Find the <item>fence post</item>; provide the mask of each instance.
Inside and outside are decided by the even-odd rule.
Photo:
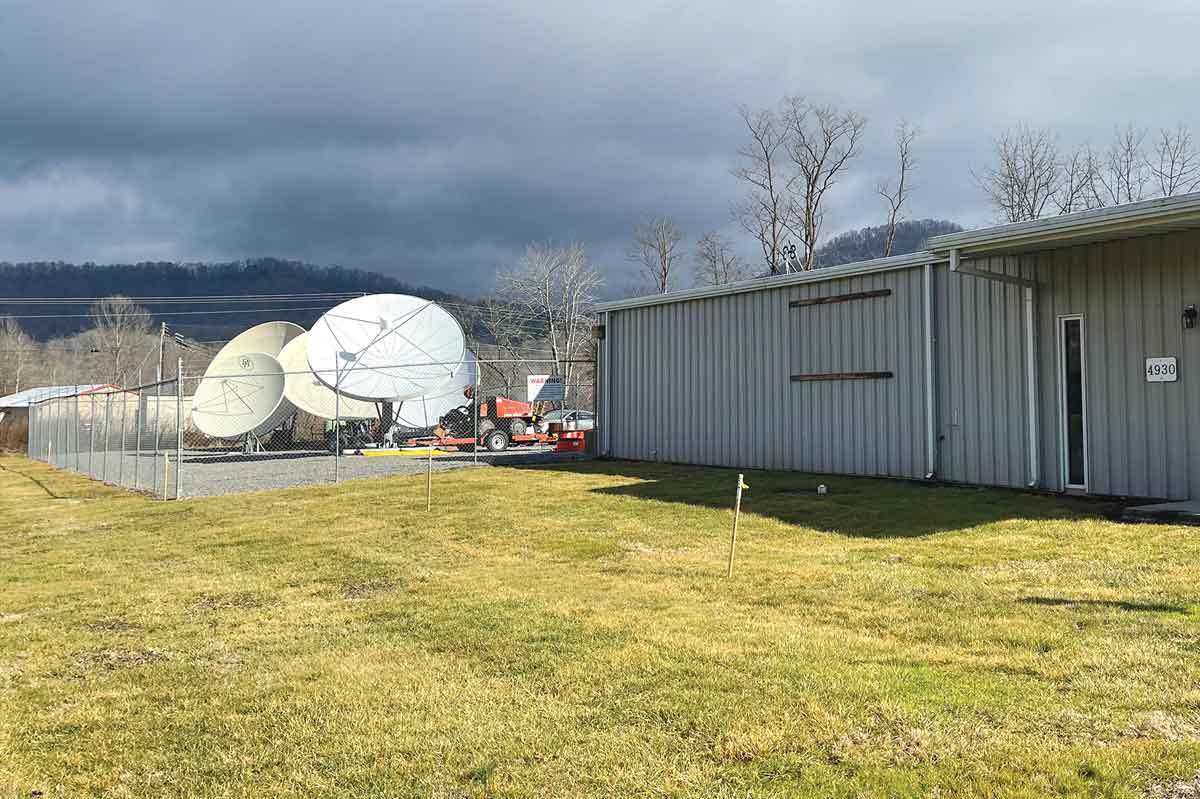
[[[135,491],[139,490],[140,484],[140,471],[142,436],[145,419],[142,402],[143,394],[142,396],[143,389],[140,385],[140,373],[139,376],[139,387],[136,394],[135,433],[136,438],[135,451],[135,457],[134,478],[133,487]]]
[[[432,461],[433,443],[429,442],[427,452],[427,512],[431,511],[432,503]],[[426,398],[423,395],[421,399],[422,403],[423,419],[427,425],[429,420]]]
[[[176,460],[175,481],[175,500],[180,499],[182,467],[183,435],[183,377],[182,372],[183,358],[179,357],[177,363],[176,385],[177,405],[176,411],[177,425]]]
[[[127,446],[127,437],[128,395],[122,391],[121,403],[122,407],[120,437],[119,460],[118,477],[117,481],[120,486],[124,487],[124,459]]]
[[[110,429],[112,392],[108,391],[105,396],[104,431],[104,450],[102,462],[102,469],[101,480],[107,483],[107,467],[109,451]]]
[[[335,361],[335,415],[333,431],[334,445],[333,451],[334,455],[334,483],[338,484],[340,476],[340,436],[341,431],[340,408],[340,361]]]
[[[89,395],[89,404],[90,408],[89,421],[89,444],[88,475],[94,479],[95,475],[94,462],[94,449],[95,427],[96,416],[95,405],[95,393]]]
[[[52,465],[56,464],[54,460],[57,455],[57,443],[56,439],[57,431],[57,415],[56,413],[51,416],[50,422],[47,426],[47,450],[49,454],[48,462]],[[51,406],[57,412],[57,406],[55,400],[50,400]]]
[[[472,447],[473,461],[473,465],[478,465],[478,424],[479,418],[481,378],[483,366],[483,363],[477,363],[475,382],[472,398],[473,418],[473,442]]]
[[[151,489],[153,494],[157,495],[159,486],[159,471],[161,443],[161,392],[162,384],[160,380],[156,385],[156,401],[155,416],[154,463]],[[162,494],[164,500],[166,498],[165,479],[164,475]]]
[[[79,439],[79,385],[75,386],[75,393],[73,397],[73,428],[75,463],[75,469],[76,473],[82,473],[81,462],[81,447]]]

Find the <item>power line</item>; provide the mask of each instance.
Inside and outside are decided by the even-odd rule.
[[[159,317],[205,315],[239,314],[248,313],[269,313],[283,310],[290,311],[328,311],[328,306],[314,306],[310,307],[284,309],[272,308],[246,308],[215,310],[144,312],[133,312],[123,315],[127,317]],[[16,319],[78,318],[93,318],[93,314],[24,314],[20,315],[0,314],[0,316]]]
[[[167,295],[136,297],[124,297],[133,303],[180,304],[219,302],[271,302],[314,301],[320,299],[350,299],[365,295],[365,292],[317,292],[315,293],[269,294],[220,295]],[[104,297],[0,297],[0,304],[25,305],[43,304],[52,305],[89,304],[112,298],[112,295]]]
[[[163,317],[209,315],[292,312],[299,311],[328,311],[329,305],[281,308],[234,308],[181,311],[148,311],[126,313],[126,317]],[[32,314],[10,314],[4,313],[0,316],[15,319],[41,319],[94,318],[92,313]],[[547,321],[544,317],[530,313],[504,313],[503,320],[508,323],[519,324],[546,325]],[[469,310],[486,310],[481,306],[446,303],[448,307]]]

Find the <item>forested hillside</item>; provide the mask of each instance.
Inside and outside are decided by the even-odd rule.
[[[817,268],[883,257],[887,235],[887,226],[882,225],[866,227],[837,234],[816,251]],[[923,248],[926,240],[930,237],[963,230],[962,226],[947,220],[924,219],[898,222],[891,255],[896,255],[914,252]]]
[[[129,296],[134,297],[171,297],[273,294],[303,294],[333,292],[406,293],[441,301],[463,301],[457,296],[423,286],[414,286],[378,273],[338,267],[319,267],[294,261],[268,258],[219,264],[180,264],[167,262],[107,265],[52,263],[0,263],[0,298]],[[22,328],[38,340],[75,335],[90,326],[86,306],[34,306],[0,302],[0,315],[19,316]],[[188,309],[174,304],[166,321],[195,338],[225,339],[258,322],[281,318],[278,306],[262,312],[242,306],[235,315],[222,316],[210,313],[180,314]],[[320,315],[319,303],[300,303],[283,316],[307,327]],[[152,313],[168,311],[168,306],[142,302]]]

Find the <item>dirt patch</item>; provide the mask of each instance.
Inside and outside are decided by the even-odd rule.
[[[79,653],[76,657],[76,665],[85,670],[101,669],[107,671],[115,671],[139,667],[166,660],[167,656],[163,653],[153,649],[109,650]]]
[[[1200,730],[1186,720],[1162,711],[1151,711],[1131,727],[1128,732],[1131,737],[1157,739],[1172,741],[1195,741],[1200,740]]]
[[[217,593],[201,593],[191,601],[190,607],[193,611],[204,612],[211,612],[235,609],[255,609],[264,607],[271,604],[275,601],[273,598],[249,591],[238,591],[240,592]]]
[[[1200,799],[1200,771],[1193,777],[1153,786],[1146,794],[1147,799]]]
[[[340,587],[340,595],[346,599],[364,599],[376,595],[395,591],[398,586],[396,582],[386,579],[376,580],[360,581],[344,583]]]
[[[121,617],[114,617],[112,618],[102,619],[91,622],[84,625],[86,629],[95,632],[112,632],[119,633],[135,631],[141,629],[140,625],[133,623]]]

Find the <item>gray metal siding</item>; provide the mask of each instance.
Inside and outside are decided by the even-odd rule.
[[[726,466],[920,478],[925,474],[923,270],[917,267],[609,312],[611,454],[616,457]],[[971,259],[970,267],[1037,279],[1037,358],[1040,477],[1044,488],[1061,489],[1057,319],[1063,314],[1085,315],[1089,489],[1092,493],[1181,499],[1200,496],[1200,329],[1183,331],[1179,322],[1183,304],[1200,302],[1200,232],[1165,234],[1030,254]],[[941,265],[934,270],[935,370],[938,477],[967,483],[1022,487],[1030,478],[1023,289],[968,275],[954,275]],[[1181,374],[1176,383],[1146,383],[1143,371],[1145,357],[1177,355]],[[792,373],[893,371],[893,379],[790,383]],[[791,309],[788,301],[887,288],[892,296]]]
[[[792,346],[789,374],[891,371],[895,375],[889,379],[818,381],[791,384],[792,449],[798,459],[798,468],[808,471],[866,475],[920,477],[924,475],[924,425],[923,272],[919,269],[881,273],[791,288],[788,300],[889,289],[891,296],[790,309],[788,331]]]
[[[769,290],[609,312],[607,326],[612,364],[609,417],[612,455],[616,457],[727,466],[911,477],[924,476],[923,272],[919,267]],[[791,383],[791,374],[892,370],[893,379]],[[889,288],[892,296],[789,309],[791,300]]]
[[[1196,451],[1200,442],[1197,403],[1200,398],[1200,330],[1183,331],[1179,318],[1184,304],[1200,302],[1200,233],[1175,233],[1056,250],[1022,258],[1024,269],[1038,279],[1042,437],[1045,485],[1058,490],[1062,487],[1061,473],[1058,318],[1064,315],[1084,315],[1089,493],[1179,499],[1200,496],[1200,465]],[[1145,357],[1178,356],[1180,377],[1175,383],[1147,383],[1144,374]]]
[[[935,295],[937,415],[938,425],[938,476],[947,480],[978,484],[1023,487],[1029,482],[1027,390],[1023,298],[1021,287],[967,275],[952,275],[944,265],[936,270]],[[1016,275],[1020,267],[1013,258],[992,258],[972,261],[972,268]]]

